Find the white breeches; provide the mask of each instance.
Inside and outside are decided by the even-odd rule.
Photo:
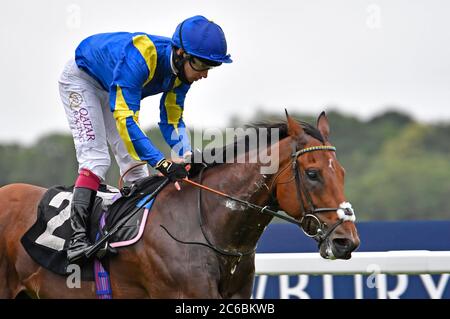
[[[139,163],[130,156],[117,130],[114,118],[109,105],[109,93],[102,88],[99,83],[86,73],[78,68],[74,60],[72,58],[66,65],[62,74],[59,80],[59,88],[61,97],[72,134],[73,135],[77,158],[79,165],[79,170],[83,168],[88,169],[98,176],[103,182],[111,163],[108,147],[109,144],[120,169],[121,175],[132,166]],[[148,176],[148,169],[146,164],[130,171],[123,180],[130,182]]]

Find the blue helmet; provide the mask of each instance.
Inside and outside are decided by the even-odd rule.
[[[187,54],[218,63],[231,63],[232,61],[229,54],[227,54],[227,45],[225,36],[220,26],[202,16],[198,15],[185,20],[177,26],[172,38],[172,44],[177,47],[183,49]]]

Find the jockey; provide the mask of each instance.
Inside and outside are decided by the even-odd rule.
[[[80,264],[85,261],[84,253],[90,245],[87,234],[87,222],[99,185],[103,181],[111,162],[107,145],[109,144],[119,166],[121,174],[137,163],[145,161],[173,182],[188,176],[184,165],[165,158],[161,151],[152,143],[139,126],[140,101],[145,97],[161,93],[159,127],[166,142],[178,156],[183,157],[190,153],[191,149],[183,119],[184,99],[192,83],[208,76],[209,69],[232,61],[227,53],[227,45],[225,36],[220,26],[202,16],[195,16],[187,19],[178,25],[171,39],[144,33],[130,33],[124,32],[97,34],[84,39],[76,49],[75,58],[67,63],[59,81],[60,94],[73,136],[79,168],[79,174],[75,182],[71,211],[71,223],[73,233],[68,250],[68,261]],[[130,182],[148,176],[147,166],[140,166],[130,172],[125,181]]]

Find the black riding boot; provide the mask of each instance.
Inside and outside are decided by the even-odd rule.
[[[73,232],[67,254],[69,263],[83,264],[86,260],[84,253],[91,244],[89,240],[87,227],[90,213],[91,213],[97,192],[93,190],[81,187],[74,187],[71,211],[71,224]]]

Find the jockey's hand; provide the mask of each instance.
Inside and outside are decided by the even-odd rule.
[[[182,179],[187,177],[188,176],[188,172],[185,167],[185,164],[181,164],[170,161],[166,159],[163,159],[159,161],[155,167],[158,170],[165,176],[168,177],[171,182],[175,182]]]

